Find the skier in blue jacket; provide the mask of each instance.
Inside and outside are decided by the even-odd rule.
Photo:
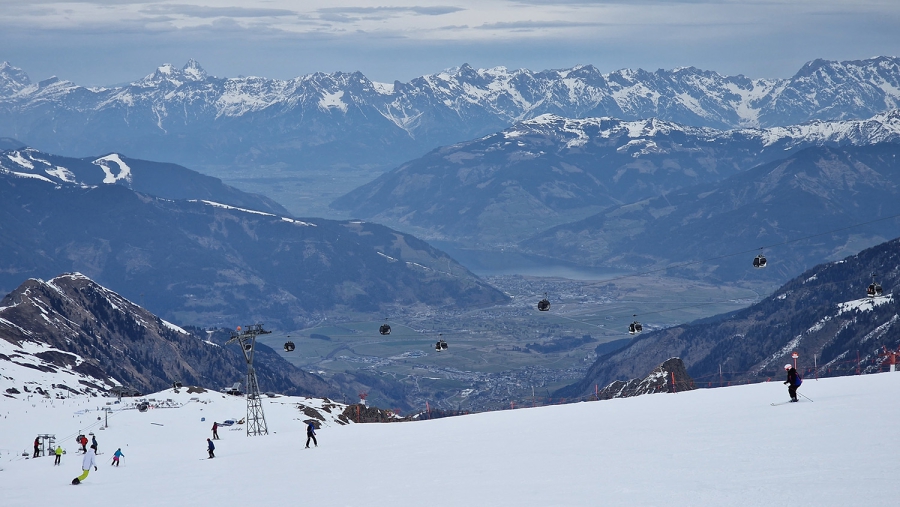
[[[207,458],[213,458],[215,457],[214,453],[215,447],[211,439],[207,438],[208,446],[208,451],[209,457]]]

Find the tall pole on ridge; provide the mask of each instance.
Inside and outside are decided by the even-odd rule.
[[[261,324],[255,324],[246,327],[243,331],[238,327],[226,344],[236,343],[240,345],[248,366],[246,389],[247,409],[246,424],[247,436],[267,435],[267,427],[262,406],[257,378],[252,364],[255,350],[255,340],[258,335],[272,333],[263,329]]]

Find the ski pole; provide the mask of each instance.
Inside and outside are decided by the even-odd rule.
[[[798,392],[798,394],[799,394],[811,402],[813,402],[813,400],[812,400],[808,397],[804,395],[803,394]]]

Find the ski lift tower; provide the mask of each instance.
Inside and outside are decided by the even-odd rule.
[[[262,324],[255,324],[246,327],[242,332],[240,325],[225,344],[237,343],[241,346],[248,368],[246,388],[247,410],[246,422],[247,436],[267,435],[267,427],[262,407],[258,383],[253,364],[256,337],[261,334],[268,334],[272,331],[266,331],[262,328]]]

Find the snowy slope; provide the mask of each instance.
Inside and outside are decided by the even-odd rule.
[[[97,398],[50,400],[0,398],[1,449],[28,450],[36,432],[55,432],[68,450],[60,468],[49,457],[30,459],[2,454],[0,480],[4,507],[34,505],[36,498],[61,500],[67,507],[112,502],[133,506],[354,505],[373,503],[392,505],[578,505],[649,506],[896,505],[889,487],[900,469],[895,450],[887,441],[895,433],[900,405],[886,402],[900,396],[900,374],[889,373],[805,381],[800,391],[815,401],[771,407],[770,402],[787,400],[786,388],[779,382],[489,413],[412,423],[339,425],[330,418],[319,432],[319,447],[305,451],[302,418],[294,404],[310,400],[277,398],[263,402],[271,435],[247,438],[241,430],[221,430],[214,461],[205,459],[205,443],[212,421],[243,414],[243,400],[212,393],[201,395],[161,393],[154,397],[186,403],[179,408],[159,408],[142,414],[134,410],[113,411],[105,431],[93,426],[105,401]],[[82,464],[72,440],[79,430],[94,430],[101,448],[100,467],[79,487],[68,485]],[[121,468],[111,468],[108,462],[117,446],[126,454]]]

